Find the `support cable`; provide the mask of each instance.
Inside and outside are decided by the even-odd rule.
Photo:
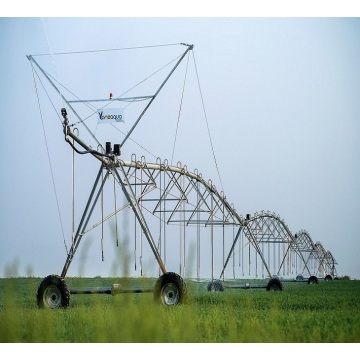
[[[157,45],[143,46],[131,47],[117,48],[107,49],[89,50],[77,51],[67,52],[47,53],[43,53],[32,55],[35,56],[46,56],[53,55],[51,56],[58,55],[64,55],[83,54],[90,53],[107,52],[116,51],[133,50],[149,48],[160,47],[166,47],[168,46],[183,45],[179,43],[171,43],[169,44],[163,44]]]
[[[58,197],[55,182],[53,170],[50,155],[47,139],[46,134],[44,122],[41,108],[39,96],[33,67],[32,66],[32,71],[35,89],[37,98],[40,115],[42,127],[44,138],[47,154],[51,175],[53,186],[57,207],[58,215],[62,233],[64,245],[66,250],[67,255],[69,254],[68,249],[66,243],[63,224],[62,220],[61,215]]]
[[[183,58],[186,56],[187,52],[193,49],[193,45],[187,45],[187,50],[179,57],[177,62],[168,75],[157,90],[155,94],[151,97],[151,99],[140,115],[135,122],[130,130],[125,137],[119,147],[123,147],[124,144],[133,131],[134,130],[141,119],[150,106],[171,76],[176,69],[179,65]]]
[[[177,124],[176,129],[175,136],[172,153],[171,160],[171,164],[173,163],[173,159],[174,155],[176,142],[177,138],[179,124],[181,113],[183,100],[185,87],[187,75],[188,69],[189,60],[189,56],[188,55],[187,60],[185,75],[183,85],[181,98],[178,115]]]
[[[195,67],[198,84],[200,95],[202,103],[203,110],[205,119],[211,147],[214,160],[218,176],[221,186],[221,187],[224,192],[224,189],[220,174],[219,169],[216,158],[213,144],[210,132],[210,130],[206,113],[205,108],[204,102],[200,85],[200,82],[195,59],[194,50],[193,52],[193,56]]]
[[[33,63],[31,63],[32,70],[34,79],[34,83],[35,81],[34,73],[35,73],[45,93],[55,112],[56,113],[59,120],[62,126],[62,120],[58,113],[56,107],[50,97],[43,83],[42,82],[40,77],[36,70],[34,68]]]
[[[132,87],[127,90],[117,97],[111,100],[105,105],[99,109],[98,109],[91,114],[77,122],[69,126],[75,126],[79,124],[79,123],[83,123],[99,111],[103,109],[131,91],[152,77],[177,60],[181,57],[181,55],[176,57],[172,60],[139,82]],[[148,104],[145,108],[146,109],[150,106],[155,97],[161,89],[162,88],[160,88],[155,95],[151,96],[150,100]],[[123,141],[121,145],[122,146],[127,138],[129,137],[134,127],[126,134],[126,138]],[[142,114],[143,115],[144,114],[146,110],[145,109]],[[142,117],[140,114],[140,118]],[[136,120],[139,121],[140,119]]]
[[[55,73],[56,77],[57,76],[57,72],[55,64],[54,54],[51,47],[47,31],[45,22],[43,18],[41,18],[41,22],[42,22],[43,29],[47,43],[50,53],[49,55],[51,56],[52,63]],[[60,89],[59,88],[60,97],[62,101],[63,108],[64,106],[64,99],[61,93]]]

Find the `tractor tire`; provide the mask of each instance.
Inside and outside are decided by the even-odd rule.
[[[302,274],[298,274],[296,277],[296,281],[303,281],[304,280],[304,276]]]
[[[332,281],[333,280],[332,276],[328,274],[329,275],[326,275],[324,280],[327,281]]]
[[[283,291],[283,285],[281,281],[277,278],[271,278],[268,283],[266,289],[268,291]]]
[[[160,304],[167,306],[179,305],[185,303],[187,298],[187,290],[186,285],[183,280],[178,274],[171,272],[166,272],[159,277],[155,285],[154,290],[154,299],[155,303]]]
[[[207,289],[209,292],[213,292],[224,291],[224,286],[220,279],[215,279],[208,283],[207,288]]]
[[[38,287],[36,296],[37,300],[37,306],[40,308],[54,309],[61,308],[65,308],[69,306],[70,302],[70,292],[63,278],[59,276],[55,275],[50,275],[45,277]]]
[[[318,278],[315,276],[310,276],[308,280],[308,284],[318,284]]]

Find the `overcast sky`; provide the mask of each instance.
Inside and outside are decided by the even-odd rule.
[[[174,158],[174,162],[180,161],[191,170],[196,168],[221,189],[221,184],[229,202],[233,203],[240,214],[269,210],[279,214],[294,233],[302,229],[308,231],[314,242],[320,241],[326,250],[330,250],[338,262],[338,274],[360,278],[360,240],[358,228],[360,221],[360,69],[360,18],[166,18],[128,18],[0,18],[1,65],[0,74],[2,88],[0,102],[2,117],[0,128],[1,202],[0,276],[29,274],[42,277],[52,273],[60,273],[66,256],[56,205],[32,71],[26,55],[34,54],[184,43],[194,44],[194,55],[213,146],[221,178],[217,174],[205,122],[196,111],[190,123],[180,123]],[[130,142],[123,156],[131,156],[132,152],[149,157],[149,161],[156,161],[149,153],[171,160],[181,87],[170,102],[161,97],[151,113],[158,123],[140,123],[133,136],[148,152]],[[44,119],[58,197],[68,199],[60,204],[65,226],[69,224],[69,186],[71,171],[68,145],[64,144],[59,118],[45,115]],[[47,61],[51,71],[77,86],[86,93],[91,83],[98,95],[106,97],[115,88],[110,80],[122,71],[122,64],[98,62],[99,74],[104,81],[83,79],[79,85],[80,71],[95,74],[83,58],[69,61],[55,56]],[[155,55],[162,65],[172,58],[172,46]],[[198,106],[202,111],[202,104],[194,95],[183,110]],[[199,86],[193,72],[186,91]],[[101,266],[92,273],[83,275],[95,275],[101,272]],[[90,165],[92,171],[95,177],[97,166]],[[78,275],[77,266],[70,274]],[[108,276],[107,269],[101,275]],[[155,63],[149,58],[145,62]]]

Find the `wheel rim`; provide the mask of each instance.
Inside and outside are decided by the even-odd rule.
[[[279,287],[277,284],[273,284],[271,287],[271,290],[274,291],[279,291],[280,288]]]
[[[43,296],[43,301],[45,306],[51,309],[54,309],[60,307],[61,305],[62,298],[61,293],[58,287],[54,285],[49,285],[45,290]]]
[[[179,296],[180,298],[179,290],[175,284],[171,283],[167,283],[169,284],[164,285],[161,291],[161,300],[164,306],[165,305],[175,305],[179,303]]]

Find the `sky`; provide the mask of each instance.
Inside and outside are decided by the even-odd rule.
[[[280,215],[294,233],[302,229],[308,232],[314,242],[320,241],[336,258],[338,274],[360,279],[360,241],[358,227],[360,223],[360,69],[360,19],[348,17],[316,17],[270,16],[261,17],[197,16],[143,16],[125,16],[119,11],[116,18],[31,16],[17,17],[16,13],[0,19],[1,69],[2,94],[0,101],[3,116],[0,126],[1,204],[0,276],[43,276],[61,272],[66,256],[52,180],[52,171],[68,244],[71,207],[71,151],[64,141],[59,119],[45,104],[46,94],[41,96],[42,114],[40,113],[32,69],[26,55],[35,54],[186,43],[193,44],[197,73],[190,69],[182,111],[185,119],[180,121],[174,156],[172,152],[181,95],[181,76],[168,87],[151,108],[150,121],[142,120],[131,137],[143,147],[129,141],[122,155],[127,161],[133,152],[155,161],[151,154],[187,165],[188,169],[196,168],[226,194],[241,215],[267,210]],[[50,56],[44,62],[51,72],[86,96],[105,97],[116,88],[118,80],[126,82],[130,74],[140,78],[142,69],[166,63],[182,45],[154,49],[126,61],[98,58],[94,69],[92,64],[93,58]],[[94,161],[82,158],[78,160],[80,197],[85,198],[98,168]],[[96,247],[96,260],[85,268],[92,271],[84,273],[80,263],[71,268],[70,275],[109,275],[109,267],[98,265],[99,251]],[[56,99],[56,109],[60,109],[62,102]],[[48,162],[47,145],[51,160],[51,170]],[[202,100],[198,91],[198,78],[201,88]],[[106,254],[112,251],[108,245]]]

